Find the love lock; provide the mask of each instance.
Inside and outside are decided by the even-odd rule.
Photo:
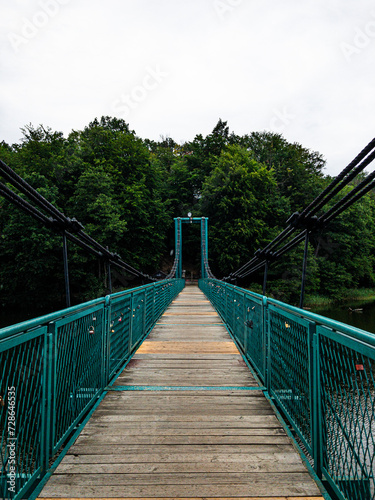
[[[92,335],[95,333],[95,329],[94,326],[90,326],[89,330],[89,334]]]

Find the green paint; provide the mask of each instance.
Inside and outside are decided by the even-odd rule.
[[[375,335],[353,327],[213,279],[207,279],[199,281],[199,286],[218,311],[245,358],[249,360],[258,376],[268,390],[264,392],[287,419],[294,432],[290,434],[296,444],[301,443],[312,461],[317,475],[325,478],[339,499],[355,500],[373,498],[375,483],[373,467],[375,459],[375,435],[372,428],[375,418]]]

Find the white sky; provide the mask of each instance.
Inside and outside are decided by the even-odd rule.
[[[67,135],[73,129],[80,130],[96,117],[106,115],[124,118],[140,137],[158,140],[163,134],[179,142],[193,139],[196,134],[209,134],[220,118],[227,121],[231,131],[241,135],[255,131],[269,130],[282,133],[286,139],[322,153],[327,161],[327,173],[335,176],[375,135],[375,70],[375,3],[371,0],[0,0],[0,139],[10,143],[19,142],[22,136],[20,128],[29,123],[48,126]]]

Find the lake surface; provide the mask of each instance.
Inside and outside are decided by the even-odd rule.
[[[310,311],[355,327],[375,334],[375,302],[364,302],[356,301],[345,305],[335,306],[328,307],[330,308],[318,309],[312,308]],[[362,311],[355,311],[355,309],[362,309]]]

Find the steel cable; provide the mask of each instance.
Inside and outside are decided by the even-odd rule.
[[[267,259],[257,265],[257,261],[264,257],[266,253],[275,249],[298,229],[298,225],[306,223],[321,208],[338,193],[375,159],[375,137],[332,182],[299,214],[296,214],[295,220],[267,245],[262,250],[258,250],[259,256],[255,256],[240,268],[223,279],[225,281],[237,278],[243,278],[258,270],[265,265]],[[322,216],[317,221],[321,228],[368,192],[375,186],[375,171],[363,181]],[[303,241],[305,237],[307,229],[306,229],[277,251],[273,253],[272,258],[275,259],[280,257]]]
[[[64,231],[68,239],[82,248],[98,257],[105,257],[110,260],[112,264],[123,269],[136,276],[148,279],[154,282],[154,279],[138,270],[121,260],[121,257],[111,252],[86,233],[83,231],[83,227],[77,220],[68,218],[8,166],[0,159],[0,174],[10,183],[42,209],[52,216],[52,220],[28,202],[15,193],[2,183],[0,183],[0,191],[4,197],[46,226],[58,231]],[[71,235],[72,229],[76,236]]]

